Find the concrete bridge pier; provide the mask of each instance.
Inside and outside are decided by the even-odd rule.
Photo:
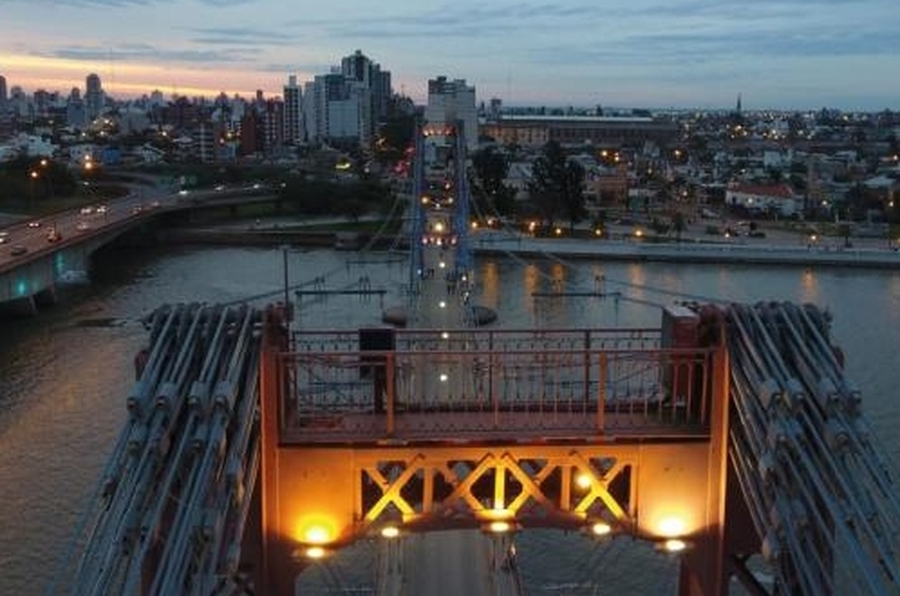
[[[280,325],[285,318],[284,313],[270,312],[265,318],[259,380],[262,460],[260,470],[259,497],[253,505],[251,512],[251,524],[258,524],[259,530],[257,546],[255,550],[257,586],[261,594],[283,595],[294,594],[294,584],[301,567],[295,552],[297,545],[296,541],[278,532],[280,520],[278,463],[279,419],[277,397],[282,394],[282,368],[277,354],[287,351],[289,342],[286,329]]]
[[[54,285],[52,285],[37,292],[33,297],[33,301],[38,307],[45,306],[53,306],[57,304],[58,300],[56,289]]]
[[[706,528],[696,536],[686,552],[681,553],[679,585],[679,596],[723,596],[728,594],[728,585],[731,573],[727,563],[727,554],[726,527],[733,521],[727,519],[728,507],[727,493],[728,467],[729,398],[730,388],[730,360],[721,326],[719,332],[718,348],[712,360],[712,398],[710,404],[710,431],[706,494]]]

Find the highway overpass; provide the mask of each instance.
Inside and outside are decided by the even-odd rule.
[[[40,305],[56,302],[55,287],[74,274],[89,271],[91,256],[96,250],[135,228],[150,223],[166,213],[217,207],[236,206],[254,202],[269,202],[278,199],[276,191],[268,186],[256,184],[251,187],[171,193],[149,190],[135,191],[124,197],[85,207],[76,208],[0,228],[0,308],[20,314],[34,314]]]

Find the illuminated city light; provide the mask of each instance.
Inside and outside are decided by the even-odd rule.
[[[304,537],[307,542],[315,544],[321,544],[329,542],[330,537],[330,533],[327,528],[320,526],[313,526],[305,530]]]
[[[685,541],[678,539],[668,539],[663,543],[662,548],[667,552],[672,553],[676,553],[684,551],[687,547],[687,543]]]
[[[686,529],[685,521],[679,517],[671,516],[660,520],[658,524],[658,531],[660,535],[667,537],[676,537],[685,533]]]

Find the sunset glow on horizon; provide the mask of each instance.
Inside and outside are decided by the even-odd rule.
[[[498,0],[490,5],[472,0],[422,0],[414,6],[400,0],[383,0],[375,6],[364,0],[348,0],[299,8],[273,0],[80,0],[66,4],[53,0],[7,0],[4,4],[4,34],[0,42],[0,71],[10,88],[18,86],[31,93],[38,89],[68,94],[73,86],[83,90],[86,75],[98,73],[105,90],[117,99],[140,96],[158,89],[165,95],[254,95],[259,88],[267,97],[280,96],[290,74],[301,84],[329,71],[358,49],[392,75],[393,89],[420,102],[425,101],[427,80],[440,75],[464,79],[476,88],[477,102],[498,98],[508,105],[730,108],[741,93],[745,109],[818,109],[825,106],[849,110],[898,109],[900,80],[892,76],[900,50],[900,14],[892,0],[813,0],[769,0],[753,3],[700,0],[688,3],[635,0],[598,3],[581,0],[557,4],[527,0]]]
[[[0,63],[9,86],[20,86],[29,93],[40,90],[67,95],[72,88],[78,88],[83,94],[86,76],[93,73],[99,75],[105,92],[119,99],[137,98],[160,90],[165,96],[214,97],[223,92],[228,95],[253,96],[259,88],[268,97],[281,95],[285,77],[275,73],[269,73],[266,81],[256,72],[245,73],[225,70],[221,71],[180,66],[175,68],[149,64],[91,61],[41,57],[29,55],[0,54]]]

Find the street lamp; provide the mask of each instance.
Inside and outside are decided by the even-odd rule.
[[[33,210],[35,205],[36,199],[36,194],[35,187],[36,181],[40,174],[35,170],[31,170],[29,174],[30,178],[30,184],[31,206]]]

